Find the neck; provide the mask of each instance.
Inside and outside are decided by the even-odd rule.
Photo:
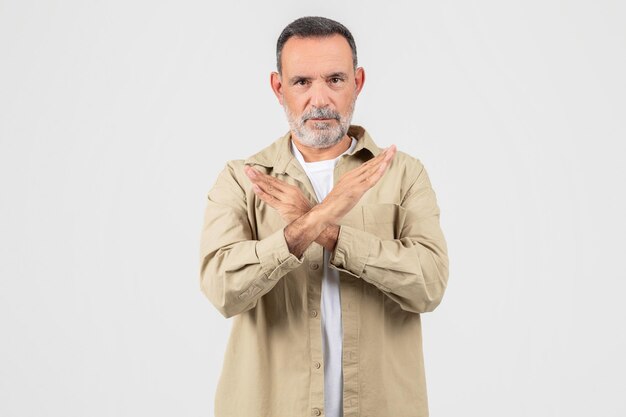
[[[308,146],[301,143],[292,132],[291,138],[292,138],[294,144],[300,152],[306,162],[313,162],[332,159],[336,158],[348,149],[352,143],[352,139],[346,134],[339,142],[332,146],[327,148],[317,148]]]

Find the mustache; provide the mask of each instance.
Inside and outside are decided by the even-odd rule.
[[[310,119],[316,118],[335,119],[340,120],[340,114],[332,109],[324,108],[319,109],[317,108],[312,110],[307,113],[303,114],[302,121],[304,122]]]

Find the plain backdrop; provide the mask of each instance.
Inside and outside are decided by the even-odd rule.
[[[244,159],[289,131],[283,111],[269,87],[269,73],[275,69],[275,42],[284,26],[303,15],[320,15],[339,20],[352,31],[366,79],[352,122],[364,126],[381,148],[393,144],[421,160],[429,172],[441,210],[441,224],[449,245],[450,273],[447,292],[437,310],[423,315],[425,357],[431,417],[620,417],[626,415],[625,197],[626,83],[626,5],[620,1],[501,1],[313,2],[311,6],[294,2],[118,1],[0,1],[0,416],[124,417],[211,417],[215,390],[232,321],[222,317],[199,290],[199,240],[206,194],[228,159]]]

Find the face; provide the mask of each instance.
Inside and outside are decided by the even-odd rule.
[[[271,78],[272,88],[284,109],[292,132],[303,145],[318,148],[325,148],[335,145],[345,137],[351,122],[357,96],[362,88],[364,80],[364,70],[360,67],[354,72],[351,49],[346,39],[339,34],[323,38],[290,38],[285,44],[281,53],[282,75],[273,72]]]

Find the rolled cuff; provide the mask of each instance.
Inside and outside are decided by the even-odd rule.
[[[364,269],[368,261],[370,252],[370,246],[373,242],[373,235],[365,231],[346,225],[340,225],[338,237],[333,254],[330,260],[330,267],[347,273],[360,279]]]
[[[284,226],[266,237],[258,241],[256,245],[256,252],[260,262],[262,270],[268,279],[277,279],[284,275],[281,271],[293,269],[301,265],[304,259],[304,254],[299,258],[290,252],[284,234],[284,229],[288,226]]]

